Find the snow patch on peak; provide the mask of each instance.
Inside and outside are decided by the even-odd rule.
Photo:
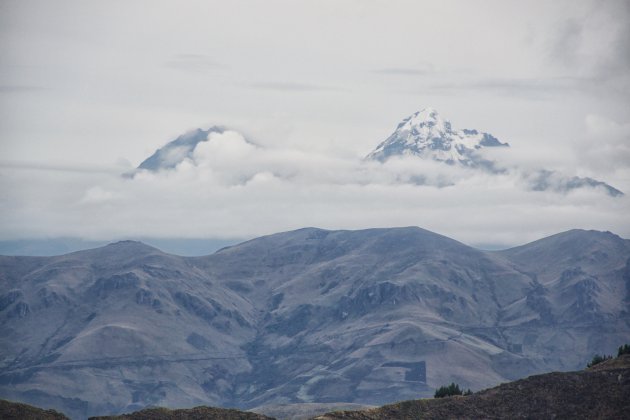
[[[433,108],[425,108],[424,110],[418,111],[406,118],[398,125],[397,130],[408,130],[412,131],[415,129],[416,131],[421,130],[430,131],[438,133],[445,133],[451,131],[451,126],[450,122],[441,117],[441,115]]]

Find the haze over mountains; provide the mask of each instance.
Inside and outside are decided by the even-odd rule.
[[[433,388],[451,381],[476,390],[535,373],[580,368],[595,353],[610,353],[630,336],[630,242],[608,232],[573,230],[502,252],[484,252],[420,228],[402,228],[337,231],[308,228],[254,239],[204,257],[178,257],[137,242],[124,242],[56,257],[0,257],[0,344],[3,348],[0,375],[0,397],[57,408],[73,417],[131,411],[149,405],[184,407],[203,404],[246,408],[275,403],[300,402],[349,402],[377,404],[432,395]]]

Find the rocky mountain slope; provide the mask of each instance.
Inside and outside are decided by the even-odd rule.
[[[350,419],[363,420],[446,419],[460,419],[464,418],[479,419],[537,418],[584,419],[626,419],[630,409],[630,356],[624,356],[615,363],[604,362],[593,369],[576,372],[561,373],[557,372],[534,376],[482,391],[470,396],[407,401],[365,411],[343,412],[330,413],[316,418],[316,420]]]
[[[574,230],[503,252],[484,252],[420,228],[371,229],[360,231],[331,231],[309,228],[254,239],[205,257],[177,257],[137,242],[124,242],[56,257],[0,257],[0,397],[57,408],[74,418],[128,412],[152,405],[183,407],[203,405],[249,408],[268,404],[350,402],[375,405],[432,394],[434,387],[453,381],[476,390],[540,372],[577,369],[595,353],[609,353],[630,336],[630,317],[628,309],[630,242],[610,233]]]

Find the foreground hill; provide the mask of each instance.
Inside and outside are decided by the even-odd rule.
[[[262,406],[253,408],[247,411],[263,414],[281,420],[307,420],[319,415],[330,412],[341,411],[351,411],[366,410],[375,406],[347,403],[294,403],[292,404],[279,404]]]
[[[486,253],[420,228],[404,228],[334,231],[309,228],[263,237],[218,251],[211,256],[188,258],[167,254],[141,243],[128,241],[56,257],[0,257],[0,397],[55,408],[74,418],[134,411],[150,406],[191,407],[200,405],[237,407],[244,409],[273,404],[347,402],[373,405],[432,395],[435,387],[454,381],[474,391],[536,373],[577,369],[595,353],[610,353],[630,336],[630,317],[627,298],[630,287],[630,242],[608,232],[569,231],[512,250]]]
[[[465,397],[455,397],[409,401],[402,402],[364,411],[350,411],[331,413],[315,418],[319,420],[350,419],[363,420],[436,419],[504,419],[527,418],[538,419],[549,418],[572,419],[625,419],[630,411],[630,355],[626,355],[614,360],[610,360],[585,371],[561,373],[557,372],[535,376],[509,383]]]
[[[487,419],[521,418],[624,419],[630,411],[630,355],[624,355],[614,359],[605,361],[589,369],[576,372],[555,372],[530,377],[482,391],[470,396],[406,401],[361,411],[340,411],[317,416],[314,420],[352,419],[361,420],[438,419],[482,418]],[[260,414],[210,407],[197,407],[190,409],[171,410],[163,408],[153,408],[116,416],[93,417],[89,420],[253,420],[274,419]],[[68,418],[51,410],[46,411],[23,404],[0,401],[0,417],[4,419],[51,419],[63,420]],[[295,418],[295,414],[286,412],[279,418]]]
[[[268,420],[276,420],[261,414],[240,411],[233,409],[227,409],[211,407],[196,407],[189,409],[182,409],[172,410],[164,408],[154,408],[146,409],[132,413],[115,416],[92,417],[88,420]]]
[[[65,415],[53,410],[46,410],[28,405],[4,400],[0,400],[0,419],[5,420],[70,420]]]
[[[111,416],[93,417],[89,420],[168,420],[172,419],[183,420],[271,420],[274,419],[261,414],[239,411],[240,410],[218,408],[214,407],[197,407],[189,409],[171,410],[164,408],[151,408],[128,414],[124,414],[119,416]],[[10,402],[11,401],[0,400],[0,419],[7,420],[70,420],[66,416],[53,410],[45,410],[25,404]]]

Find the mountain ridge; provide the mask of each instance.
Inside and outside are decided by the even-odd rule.
[[[500,253],[523,247],[553,238],[583,233],[590,233],[611,235],[624,241],[630,241],[612,232],[593,229],[585,229],[575,228],[553,234],[546,237],[519,245],[514,245],[503,248],[490,250],[463,242],[435,232],[417,226],[409,225],[403,226],[382,227],[361,229],[328,229],[311,226],[290,230],[273,233],[242,241],[232,245],[225,246],[213,252],[207,254],[194,256],[182,255],[175,253],[162,250],[159,246],[149,244],[143,240],[127,239],[122,239],[106,243],[99,246],[91,246],[90,248],[75,250],[58,255],[24,255],[0,254],[3,257],[36,258],[44,258],[59,257],[87,251],[91,251],[107,247],[111,247],[115,248],[130,245],[136,245],[161,252],[165,254],[189,258],[197,258],[206,257],[222,251],[265,238],[278,237],[303,231],[316,233],[319,232],[327,233],[334,232],[347,232],[392,231],[415,230],[439,236],[462,245],[484,252],[496,253]]]
[[[624,296],[627,288],[623,270],[630,258],[626,241],[604,233],[582,232],[587,238],[594,237],[593,247],[563,247],[568,256],[542,272],[528,265],[528,258],[478,250],[444,236],[416,227],[339,231],[310,228],[260,237],[202,257],[177,257],[131,241],[57,257],[0,257],[0,344],[5,350],[0,361],[0,397],[34,403],[43,402],[75,417],[136,410],[152,405],[177,407],[199,405],[244,407],[301,402],[379,404],[431,393],[435,386],[452,380],[475,390],[537,372],[572,369],[594,353],[610,352],[630,331]],[[552,254],[555,240],[535,244],[542,254]],[[572,354],[557,356],[564,348],[576,348]]]

